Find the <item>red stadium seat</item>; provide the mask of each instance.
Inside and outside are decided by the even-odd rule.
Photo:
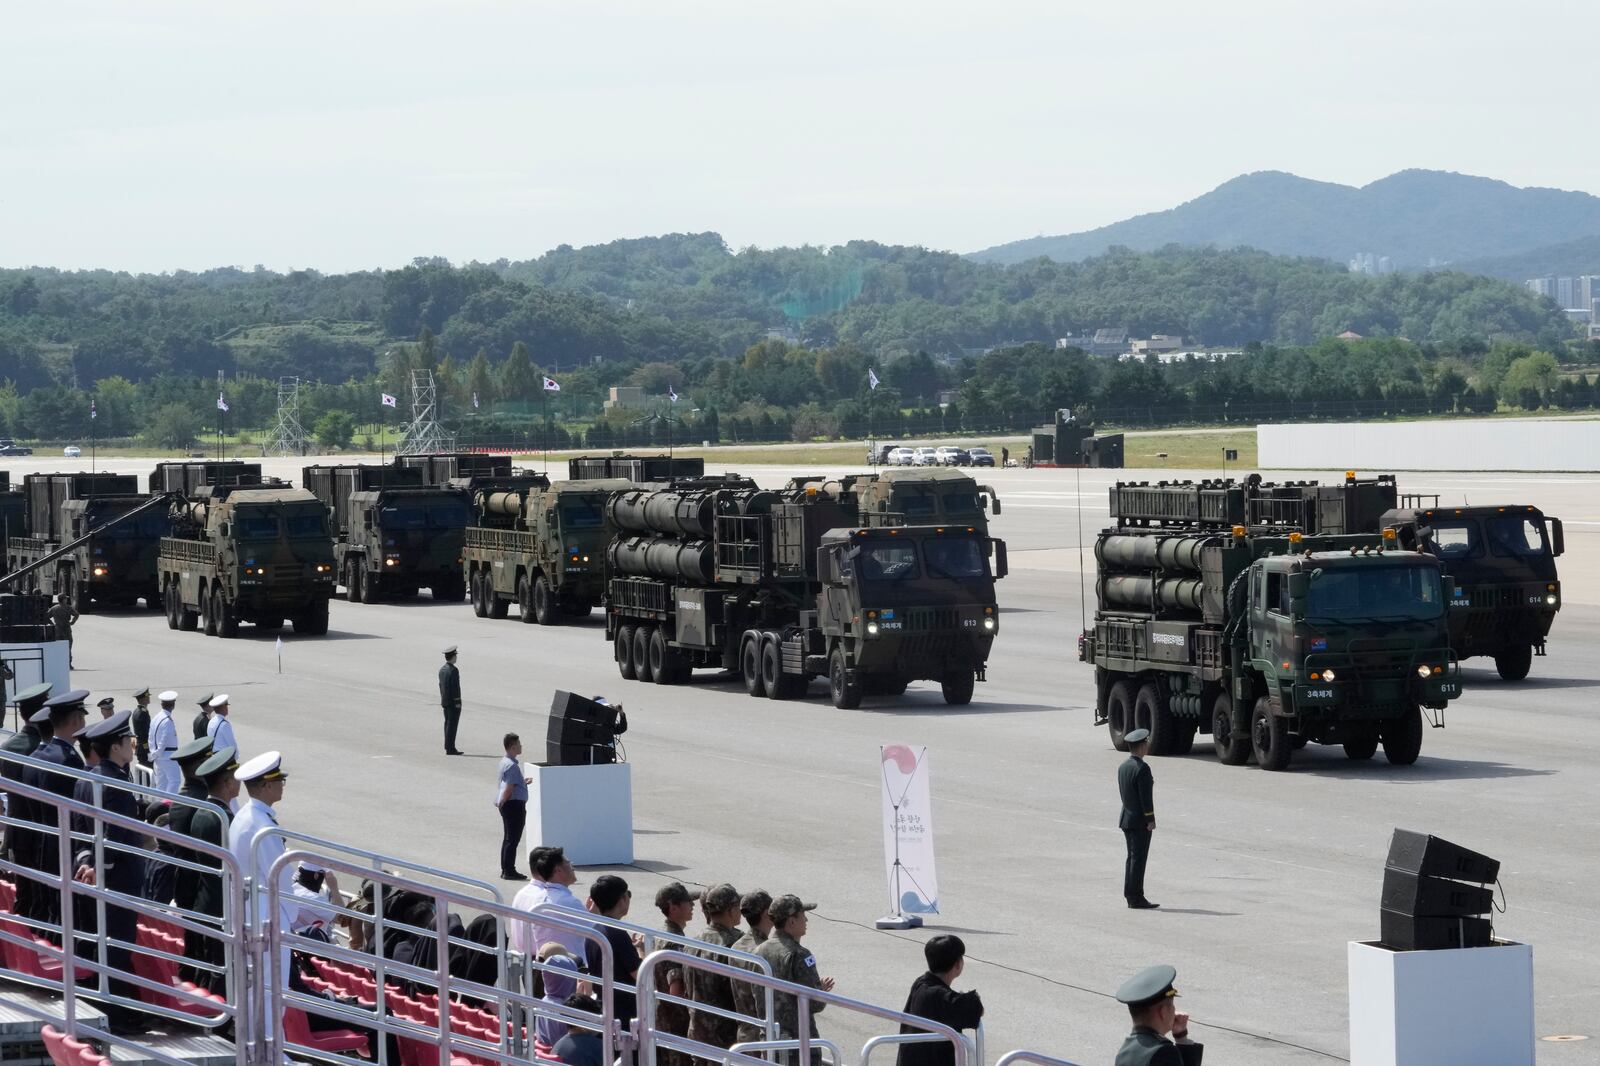
[[[57,1030],[52,1026],[46,1023],[41,1030],[41,1036],[54,1066],[70,1066],[66,1058],[64,1048],[65,1034]]]
[[[350,1029],[341,1029],[312,1031],[305,1011],[292,1007],[285,1007],[283,1015],[284,1036],[289,1042],[327,1052],[350,1052],[366,1053],[369,1045],[368,1037],[364,1034]]]

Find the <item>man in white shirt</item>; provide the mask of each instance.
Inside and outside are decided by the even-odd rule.
[[[149,742],[156,787],[164,791],[175,793],[180,791],[183,784],[181,770],[174,760],[175,752],[179,746],[177,730],[173,715],[178,697],[176,691],[166,690],[159,694],[160,709],[151,725]]]
[[[220,750],[224,747],[233,747],[238,750],[233,727],[229,718],[230,711],[228,694],[220,694],[213,697],[208,705],[212,713],[207,725],[207,733],[213,740],[213,750]]]
[[[541,905],[549,905],[575,912],[572,917],[580,921],[587,908],[569,888],[577,879],[573,865],[560,847],[537,847],[530,852],[529,862],[532,879],[514,898],[513,907],[528,912]],[[578,960],[586,957],[586,938],[580,933],[565,927],[533,921],[513,921],[509,930],[510,947],[527,956],[536,956],[544,944],[553,941],[561,944]]]
[[[284,839],[278,835],[261,835],[279,824],[273,806],[282,799],[286,776],[279,751],[269,751],[242,764],[234,774],[248,792],[229,826],[228,847],[251,885],[253,902],[252,913],[259,929],[268,921],[277,921],[280,929],[288,929],[298,908],[293,899],[293,869],[287,865],[281,870],[278,881],[279,903],[276,914],[265,915],[268,897],[264,879],[273,864],[286,850]],[[280,974],[289,973],[289,952],[286,946],[279,953]],[[272,963],[268,959],[269,981]]]
[[[297,934],[332,939],[336,914],[332,901],[338,890],[338,881],[333,873],[310,861],[303,861],[299,865],[292,891],[295,910],[289,927]]]

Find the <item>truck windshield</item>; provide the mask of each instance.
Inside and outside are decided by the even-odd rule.
[[[973,492],[946,493],[943,497],[944,513],[948,516],[965,516],[978,514],[980,510],[977,494]]]
[[[427,513],[428,528],[444,530],[465,528],[471,521],[470,512],[465,504],[457,500],[443,500],[430,503]]]
[[[936,502],[933,496],[921,493],[905,494],[899,501],[899,510],[905,515],[908,524],[919,524],[916,519],[931,518],[936,512]]]
[[[1491,551],[1495,556],[1526,557],[1536,557],[1549,555],[1543,521],[1534,517],[1516,517],[1506,516],[1486,519],[1487,537]]]
[[[602,502],[600,498],[577,498],[563,500],[560,506],[560,518],[563,530],[570,531],[599,528],[604,521]]]
[[[106,538],[119,540],[154,539],[168,535],[170,531],[170,523],[167,515],[163,512],[147,512],[142,515],[120,523],[103,534]],[[108,516],[97,514],[91,514],[91,523],[96,525],[109,520]]]
[[[234,535],[243,539],[274,539],[278,536],[279,526],[277,517],[273,512],[242,509],[235,513],[234,524]]]
[[[890,582],[911,580],[919,576],[915,546],[910,543],[869,542],[861,545],[860,552],[855,564],[857,570],[865,580]]]
[[[1444,523],[1435,523],[1428,537],[1432,553],[1442,559],[1450,560],[1470,558],[1482,553],[1476,522],[1468,519]]]
[[[395,532],[424,529],[426,524],[426,508],[420,506],[387,506],[380,508],[379,519],[384,531]]]
[[[923,543],[924,566],[929,577],[959,579],[983,577],[987,572],[985,555],[977,539],[932,539]]]
[[[288,536],[292,539],[297,538],[324,537],[328,536],[325,513],[305,511],[289,514],[286,519]]]
[[[1365,619],[1390,620],[1437,618],[1443,611],[1442,592],[1438,572],[1431,567],[1410,565],[1370,566],[1325,567],[1313,572],[1304,613],[1308,619],[1350,620]]]

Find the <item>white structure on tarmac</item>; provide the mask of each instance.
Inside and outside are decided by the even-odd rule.
[[[1257,426],[1259,465],[1264,469],[1297,470],[1368,469],[1423,471],[1494,471],[1587,472],[1600,471],[1600,421],[1532,419],[1456,419],[1418,422],[1311,424],[1266,424]]]

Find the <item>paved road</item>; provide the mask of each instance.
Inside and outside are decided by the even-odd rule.
[[[1516,687],[1473,662],[1469,693],[1427,737],[1416,767],[1347,763],[1338,749],[1306,749],[1288,775],[1221,766],[1206,753],[1154,760],[1160,821],[1148,886],[1161,911],[1133,914],[1122,907],[1114,774],[1119,758],[1091,723],[1092,683],[1071,650],[1079,626],[1078,519],[1089,536],[1103,519],[1107,473],[1002,470],[989,474],[1005,505],[996,527],[1013,549],[991,679],[970,708],[950,712],[927,685],[849,713],[831,708],[819,683],[806,703],[751,702],[732,682],[707,677],[686,688],[645,687],[618,679],[597,621],[550,630],[475,618],[463,604],[335,605],[328,638],[289,637],[279,676],[270,635],[226,641],[170,632],[158,615],[86,616],[80,625],[78,684],[123,695],[138,684],[231,692],[243,752],[282,748],[292,775],[282,812],[284,823],[450,867],[493,875],[499,824],[490,804],[501,733],[541,738],[550,691],[557,687],[621,697],[631,714],[627,750],[635,768],[637,864],[627,871],[641,911],[666,878],[797,892],[820,903],[809,941],[840,992],[898,1007],[932,931],[959,932],[972,954],[965,982],[982,990],[989,1005],[989,1052],[1025,1045],[1087,1063],[1108,1063],[1126,1025],[1110,994],[1127,973],[1154,960],[1178,965],[1186,1004],[1216,1062],[1270,1066],[1347,1058],[1345,942],[1376,936],[1383,855],[1395,825],[1435,832],[1501,858],[1508,909],[1497,931],[1536,946],[1539,1034],[1580,1033],[1598,1038],[1579,1044],[1540,1044],[1540,1063],[1593,1062],[1600,1044],[1591,1003],[1600,927],[1591,885],[1600,874],[1591,828],[1600,778],[1600,725],[1590,707],[1600,679],[1600,572],[1600,478],[1426,475],[1402,478],[1403,489],[1534,502],[1567,519],[1566,602],[1549,655]],[[891,740],[930,746],[943,915],[920,933],[879,933],[871,923],[885,908],[876,747]],[[466,758],[443,757],[434,678],[441,646],[461,644]],[[825,1014],[823,1034],[860,1040],[865,1031]]]

